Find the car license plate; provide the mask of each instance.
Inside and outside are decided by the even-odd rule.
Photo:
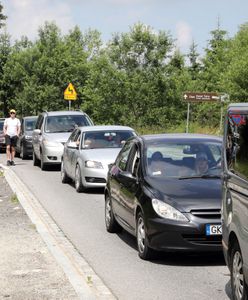
[[[206,227],[206,234],[207,236],[214,235],[221,235],[222,233],[222,226],[220,225],[215,225],[207,224]]]

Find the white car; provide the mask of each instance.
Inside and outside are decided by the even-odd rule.
[[[125,141],[130,137],[136,135],[134,129],[126,126],[89,126],[87,127],[80,127],[75,129],[64,146],[64,150],[61,162],[61,179],[62,183],[66,183],[71,180],[75,180],[75,186],[77,193],[93,187],[105,187],[109,165],[114,162]]]
[[[40,164],[42,170],[46,169],[48,165],[56,164],[60,165],[61,161],[61,157],[63,153],[64,145],[73,130],[78,126],[85,126],[94,125],[89,116],[83,112],[79,111],[54,111],[52,112],[44,112],[39,115],[37,121],[36,126],[34,130],[32,135],[33,157],[33,164],[36,166]]]

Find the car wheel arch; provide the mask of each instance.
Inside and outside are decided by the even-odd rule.
[[[229,236],[228,247],[228,252],[229,262],[230,260],[232,249],[235,243],[237,242],[239,246],[239,242],[237,237],[235,233],[232,231]]]

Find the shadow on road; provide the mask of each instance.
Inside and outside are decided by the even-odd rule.
[[[222,252],[204,253],[196,253],[174,252],[172,253],[168,252],[157,252],[156,258],[150,261],[151,263],[163,265],[180,266],[225,266],[225,262],[224,257]],[[123,230],[120,234],[118,234],[119,238],[128,245],[137,251],[137,255],[138,257],[138,252],[136,244],[136,239],[134,237]]]

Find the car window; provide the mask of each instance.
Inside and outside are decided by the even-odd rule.
[[[70,136],[68,140],[70,142],[76,142],[77,141],[79,136],[81,133],[81,132],[79,129],[75,129]]]
[[[0,129],[2,132],[3,128],[4,122],[0,122]]]
[[[137,145],[135,144],[134,144],[130,152],[130,154],[128,160],[128,165],[127,170],[135,177],[137,177],[138,176],[138,172],[140,163],[140,153]]]
[[[127,170],[127,163],[129,155],[133,145],[133,142],[129,141],[131,142],[127,142],[123,147],[117,158],[116,163],[120,170],[125,171]]]
[[[190,142],[171,141],[167,142],[160,141],[158,142],[148,144],[145,151],[146,170],[149,176],[172,177],[178,177],[199,175],[205,173],[216,175],[220,175],[221,142],[199,142],[194,141]]]
[[[38,118],[37,122],[35,126],[36,129],[41,129],[43,123],[44,117],[43,115],[40,115]]]
[[[85,132],[83,136],[83,148],[85,149],[106,148],[121,148],[125,142],[128,138],[134,135],[135,134],[131,131],[123,131],[119,130],[115,131],[111,130],[111,131],[107,130],[105,131],[101,130],[99,131],[95,131]]]
[[[248,178],[248,115],[244,114],[230,113],[228,117],[228,122],[227,137],[225,142],[226,144],[226,155],[227,159],[228,169],[232,172],[247,180]]]
[[[36,119],[27,119],[25,122],[25,131],[30,131],[34,130],[36,123]]]
[[[88,126],[92,124],[90,122],[89,124],[89,119],[84,115],[58,115],[56,116],[49,116],[46,118],[45,127],[45,132],[49,133],[64,132],[71,132],[78,126]]]

